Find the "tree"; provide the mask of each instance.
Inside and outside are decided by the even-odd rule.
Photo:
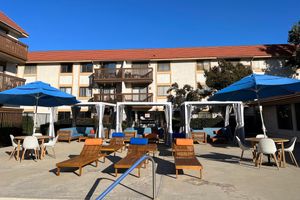
[[[299,69],[300,67],[300,20],[298,23],[294,24],[290,31],[288,33],[288,41],[289,43],[294,45],[295,47],[295,51],[293,52],[293,56],[289,59],[287,64],[292,67],[296,69]]]
[[[228,62],[224,60],[219,60],[218,62],[218,66],[213,67],[211,70],[205,70],[206,84],[210,88],[215,90],[219,90],[224,88],[235,82],[248,75],[252,74],[252,72],[251,68],[240,63],[234,65],[230,62]]]
[[[191,86],[187,84],[185,85],[181,88],[179,88],[179,86],[176,82],[171,85],[167,92],[169,94],[167,97],[168,102],[172,102],[174,109],[179,109],[182,103],[186,101],[199,101],[203,98],[211,94],[211,93],[210,89],[204,89],[199,82],[197,85],[197,88],[195,89]]]

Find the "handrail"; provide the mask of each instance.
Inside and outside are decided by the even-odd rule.
[[[156,189],[156,185],[155,168],[155,163],[154,159],[150,156],[146,154],[143,156],[137,161],[123,174],[113,183],[100,195],[95,199],[97,200],[101,200],[112,190],[126,177],[129,176],[127,175],[140,164],[144,161],[150,159],[152,163],[152,173],[153,179],[152,177],[153,183],[153,199],[155,199],[156,195],[155,196]]]

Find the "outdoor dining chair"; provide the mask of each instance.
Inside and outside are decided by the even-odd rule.
[[[293,153],[295,145],[297,138],[298,137],[293,137],[287,145],[286,147],[285,145],[284,152],[288,152],[293,163],[298,167],[298,164],[296,159]],[[278,150],[281,151],[281,150],[282,149]],[[280,153],[279,155],[281,155]]]
[[[259,163],[259,168],[261,167],[263,156],[263,154],[270,155],[272,156],[275,161],[276,165],[279,171],[279,166],[277,158],[275,154],[276,154],[277,150],[275,143],[272,139],[266,138],[264,138],[259,141],[257,151],[257,160]]]
[[[43,149],[44,155],[42,156],[45,156],[46,152],[46,148],[49,147],[53,148],[52,149],[54,158],[56,158],[55,152],[54,148],[57,142],[59,136],[57,135],[54,139],[49,141],[50,142],[44,143],[42,148],[45,148]]]
[[[238,136],[236,136],[237,141],[239,146],[242,151],[240,159],[239,163],[240,162],[241,162],[243,157],[244,151],[251,151],[253,155],[253,160],[255,157],[255,149],[250,147],[245,144],[244,145]]]
[[[22,161],[24,158],[25,152],[28,150],[33,150],[36,158],[39,158],[38,152],[40,148],[37,138],[33,136],[26,136],[23,142],[23,148]]]
[[[14,155],[17,150],[18,146],[19,145],[15,143],[14,140],[14,136],[12,135],[10,135],[11,142],[13,147],[13,151],[11,152],[9,160],[10,159],[11,159],[13,155]],[[22,145],[21,146],[22,148]]]

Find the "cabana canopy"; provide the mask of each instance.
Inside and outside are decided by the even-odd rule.
[[[236,122],[235,135],[237,135],[243,139],[244,137],[244,107],[242,102],[240,101],[210,101],[206,102],[192,101],[187,101],[182,104],[184,106],[185,124],[184,128],[186,133],[188,137],[191,137],[191,130],[190,125],[192,114],[192,106],[207,105],[226,105],[226,109],[225,122],[224,126],[230,125],[229,124],[229,117],[231,109],[231,105],[233,109],[234,110]]]
[[[172,132],[173,134],[172,125],[172,106],[171,102],[118,102],[117,105],[116,124],[116,131],[122,131],[122,116],[123,110],[125,106],[164,106],[165,109],[164,109],[166,121],[167,123],[167,129],[170,135],[169,139],[170,138],[172,138]]]
[[[103,138],[105,137],[104,135],[103,118],[104,114],[105,106],[113,107],[117,107],[116,106],[115,104],[100,102],[88,102],[84,103],[79,103],[73,106],[95,106],[97,113],[99,121],[98,122],[98,133],[97,133],[99,138]]]

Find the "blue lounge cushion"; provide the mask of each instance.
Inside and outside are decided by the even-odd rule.
[[[130,140],[130,144],[137,145],[144,145],[148,144],[148,139],[146,138],[131,138]]]
[[[112,137],[125,137],[125,134],[122,132],[113,132],[112,135]]]

